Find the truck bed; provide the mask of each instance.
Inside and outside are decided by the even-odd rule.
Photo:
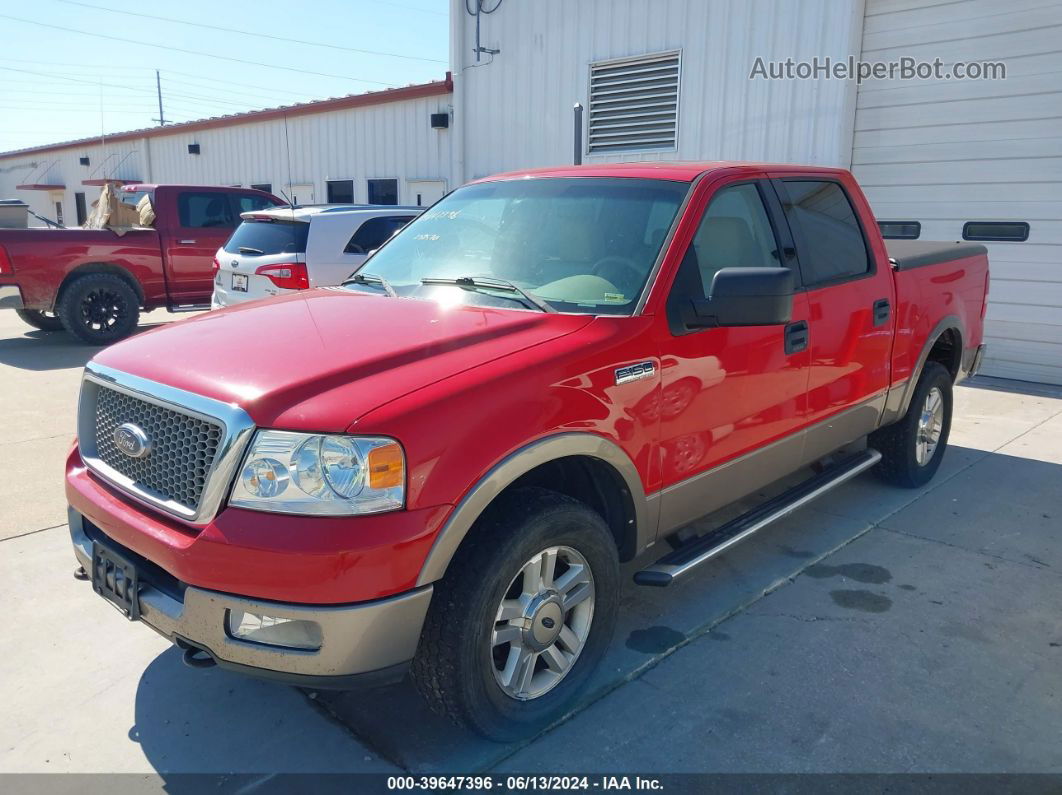
[[[973,243],[912,240],[895,240],[885,239],[887,252],[895,270],[900,271],[983,255],[987,256],[987,250],[985,246]]]

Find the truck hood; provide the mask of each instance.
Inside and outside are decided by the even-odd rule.
[[[107,348],[93,359],[98,364],[242,407],[259,427],[330,432],[342,432],[365,413],[399,397],[487,361],[572,333],[590,323],[593,317],[465,306],[447,307],[433,301],[384,297],[338,289],[324,289],[298,293],[212,312],[154,329]]]

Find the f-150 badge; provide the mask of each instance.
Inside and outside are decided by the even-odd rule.
[[[635,381],[653,377],[655,373],[655,364],[651,361],[647,361],[615,369],[615,383],[619,385]]]

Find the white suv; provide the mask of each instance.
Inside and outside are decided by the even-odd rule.
[[[324,205],[303,207],[283,207],[240,214],[242,222],[215,256],[212,307],[218,308],[313,287],[337,285],[359,268],[369,254],[420,213],[425,208],[415,207],[364,205]]]

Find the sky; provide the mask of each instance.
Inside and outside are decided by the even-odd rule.
[[[127,0],[0,0],[0,152],[156,125],[159,117],[155,70],[160,72],[165,119],[177,122],[442,79],[448,67],[448,0],[187,0],[159,3],[134,3]]]

